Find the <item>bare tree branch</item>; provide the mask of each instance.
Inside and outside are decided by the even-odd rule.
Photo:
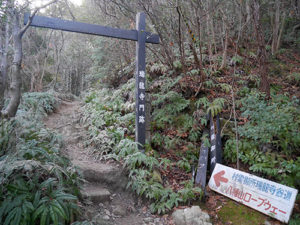
[[[41,6],[36,8],[32,14],[32,16],[31,14],[27,23],[20,31],[19,35],[22,37],[25,32],[29,27],[32,22],[33,19],[37,12],[42,9],[45,8],[50,5],[57,2],[59,0],[53,0]]]

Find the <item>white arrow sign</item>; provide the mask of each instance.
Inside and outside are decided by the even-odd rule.
[[[283,222],[288,222],[293,209],[298,190],[256,176],[218,164],[217,163],[209,182],[209,187],[213,190],[230,198],[241,203]]]

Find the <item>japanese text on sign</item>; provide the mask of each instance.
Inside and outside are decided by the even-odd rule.
[[[292,193],[291,191],[284,189],[280,188],[282,187],[277,187],[274,185],[270,185],[269,183],[265,182],[263,182],[254,178],[250,178],[249,176],[245,176],[241,174],[237,173],[234,173],[232,177],[232,181],[233,180],[240,183],[264,192],[267,193],[269,193],[277,197],[282,198],[289,201],[291,197]]]
[[[283,222],[288,222],[290,216],[292,212],[298,190],[273,182],[250,174],[227,167],[217,163],[209,182],[209,187],[213,190],[241,203],[257,210],[265,214],[275,218]]]

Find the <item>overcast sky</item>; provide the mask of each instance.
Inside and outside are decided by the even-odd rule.
[[[51,0],[32,0],[33,5],[39,6],[40,5],[44,3],[44,4],[50,1]],[[69,0],[72,2],[77,5],[81,5],[82,4],[82,0]],[[17,0],[17,2],[21,2],[20,3],[24,2],[24,0]]]

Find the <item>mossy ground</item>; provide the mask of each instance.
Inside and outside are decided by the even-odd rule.
[[[230,200],[222,208],[218,213],[218,216],[221,221],[225,224],[240,225],[262,225],[266,221],[267,217],[260,213],[236,202]]]

